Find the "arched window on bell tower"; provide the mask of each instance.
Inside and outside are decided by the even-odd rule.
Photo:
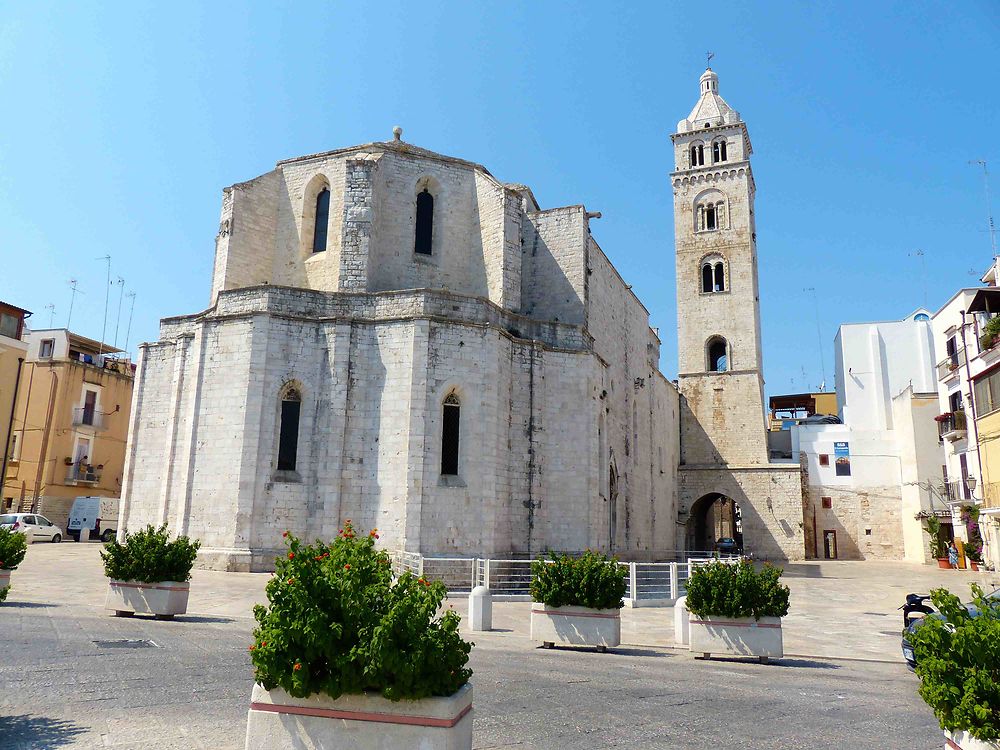
[[[706,345],[707,363],[709,372],[726,372],[729,368],[728,346],[726,340],[720,336],[713,336],[707,341]]]
[[[434,207],[434,198],[426,186],[417,194],[416,203],[416,219],[414,252],[421,255],[432,255]]]
[[[690,166],[693,167],[704,166],[704,144],[700,143],[691,144],[690,151]]]
[[[727,141],[723,139],[721,140],[716,140],[713,144],[713,163],[723,162],[727,161]]]
[[[701,293],[712,293],[725,292],[727,289],[725,262],[721,255],[713,254],[702,259],[701,264]]]

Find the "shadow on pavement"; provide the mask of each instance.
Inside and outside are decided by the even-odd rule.
[[[829,576],[824,576],[819,565],[813,565],[797,563],[793,565],[786,565],[783,569],[783,576],[787,578],[829,578]]]
[[[616,647],[608,650],[610,654],[631,656],[650,657],[672,657],[676,655],[662,651],[629,646],[631,647]]]
[[[16,608],[50,608],[58,606],[50,603],[30,602],[8,601],[1,606],[5,608],[11,607]]]
[[[694,656],[695,660],[704,662],[717,663],[745,664],[765,669],[769,667],[783,667],[837,670],[841,666],[833,663],[803,658],[783,657],[779,659],[772,658],[765,664],[760,664],[756,657],[725,656],[713,654],[709,660],[701,656]]]
[[[234,622],[234,619],[220,616],[196,616],[180,615],[175,618],[175,622],[188,623],[230,623]]]
[[[58,719],[50,719],[42,716],[22,715],[20,716],[0,716],[0,750],[11,748],[23,749],[34,748],[55,748],[72,744],[78,735],[85,733],[88,729],[72,722]]]

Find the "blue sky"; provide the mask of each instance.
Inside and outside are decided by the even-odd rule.
[[[925,302],[933,310],[990,263],[982,171],[966,162],[986,158],[1000,193],[1000,92],[1000,3],[985,1],[957,3],[628,3],[443,3],[423,2],[253,4],[0,2],[0,93],[5,111],[0,136],[0,298],[34,311],[34,327],[47,327],[52,303],[56,327],[66,325],[72,277],[80,283],[71,328],[96,338],[102,334],[106,255],[137,299],[130,343],[156,339],[158,318],[206,308],[222,188],[270,170],[276,160],[390,137],[397,123],[410,143],[485,164],[500,180],[528,183],[544,207],[581,203],[605,216],[593,225],[595,237],[649,309],[663,341],[661,369],[676,375],[676,305],[674,288],[670,134],[695,103],[706,50],[714,50],[722,97],[743,115],[753,139],[765,370],[768,393],[812,389],[822,378],[813,291],[817,297],[827,383],[833,385],[833,338],[839,323],[900,318]],[[113,288],[106,339],[113,340],[119,287]],[[127,299],[118,339],[123,344],[128,310]]]

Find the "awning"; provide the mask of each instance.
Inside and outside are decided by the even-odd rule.
[[[978,290],[969,305],[968,312],[977,312],[1000,313],[1000,287],[989,287]]]

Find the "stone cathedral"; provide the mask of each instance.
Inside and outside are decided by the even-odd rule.
[[[525,557],[553,550],[601,549],[628,559],[672,559],[678,550],[710,548],[725,529],[761,557],[803,557],[801,480],[798,465],[768,463],[764,418],[750,142],[745,125],[718,95],[718,78],[710,69],[702,76],[699,103],[673,136],[680,372],[675,384],[659,372],[659,339],[642,304],[603,252],[590,230],[597,214],[580,205],[543,208],[525,184],[501,182],[481,165],[411,146],[395,128],[393,139],[280,161],[272,171],[224,190],[209,309],[161,321],[159,341],[141,346],[126,461],[122,511],[125,528],[161,523],[203,541],[198,564],[228,570],[268,570],[286,529],[306,538],[332,538],[348,518],[361,529],[378,528],[383,547],[434,556]]]

